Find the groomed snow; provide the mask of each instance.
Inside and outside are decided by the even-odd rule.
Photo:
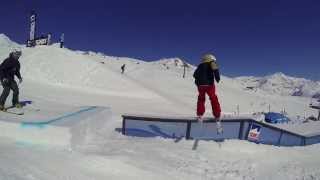
[[[147,62],[126,58],[109,57],[102,54],[81,52],[49,46],[50,47],[22,48],[24,54],[20,59],[24,81],[20,86],[21,94],[21,100],[30,100],[34,102],[30,105],[25,107],[25,115],[21,116],[0,113],[0,127],[2,132],[10,130],[8,123],[16,127],[19,122],[46,119],[75,110],[80,107],[97,106],[111,108],[111,114],[98,114],[78,124],[72,131],[73,138],[69,144],[44,142],[40,143],[23,141],[23,135],[0,136],[0,179],[29,180],[42,180],[73,179],[77,180],[104,179],[203,179],[320,179],[320,168],[319,144],[303,147],[280,147],[256,144],[244,141],[230,140],[220,143],[209,141],[200,141],[197,147],[193,148],[195,142],[184,140],[176,141],[172,139],[125,137],[119,131],[122,125],[121,115],[130,113],[137,114],[194,116],[197,93],[192,79],[193,68],[188,69],[186,78],[182,79],[183,67],[169,61]],[[237,113],[239,107],[240,114],[250,114],[254,112],[268,111],[269,105],[273,111],[280,111],[284,108],[291,117],[309,115],[317,116],[317,111],[308,108],[310,97],[295,97],[269,93],[262,91],[252,92],[243,89],[243,85],[236,79],[223,76],[221,83],[217,85],[219,97],[222,105],[223,113],[229,115]],[[5,35],[0,35],[0,57],[5,58],[13,47],[18,45],[10,41],[4,41]],[[121,74],[120,66],[125,63],[127,68],[125,74]],[[207,103],[207,117],[211,116],[210,109]],[[313,128],[319,127],[319,122],[313,122]],[[56,137],[62,142],[68,138]],[[56,138],[49,130],[47,135]],[[303,130],[311,132],[311,127]],[[10,105],[9,98],[6,105]]]

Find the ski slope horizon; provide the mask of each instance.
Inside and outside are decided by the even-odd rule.
[[[178,142],[169,139],[157,138],[148,139],[133,137],[125,137],[116,130],[121,127],[121,115],[125,113],[153,115],[172,115],[195,116],[195,109],[197,94],[192,75],[195,67],[191,65],[186,72],[186,78],[182,78],[183,70],[183,62],[179,58],[167,59],[151,62],[129,58],[107,56],[100,53],[77,51],[62,49],[55,45],[26,48],[9,40],[4,35],[0,35],[0,58],[4,59],[13,48],[21,48],[23,52],[21,59],[21,73],[24,79],[23,83],[19,85],[20,89],[20,99],[33,101],[30,106],[25,107],[25,115],[17,116],[0,113],[0,126],[2,130],[0,134],[0,179],[46,179],[50,180],[63,179],[75,179],[79,180],[96,179],[140,179],[144,178],[161,179],[294,179],[319,179],[320,173],[319,144],[303,147],[280,147],[257,144],[236,140],[228,140],[220,144],[210,141],[201,141],[197,150],[192,150],[193,141],[182,140]],[[272,111],[286,111],[290,117],[316,116],[318,111],[308,108],[311,96],[318,92],[318,82],[314,82],[301,89],[304,93],[299,96],[293,96],[291,90],[281,91],[281,85],[292,84],[281,74],[275,74],[279,81],[277,91],[267,91],[275,80],[264,79],[259,84],[253,84],[259,80],[249,77],[244,80],[222,76],[222,81],[217,86],[217,91],[224,115],[236,115],[238,110],[241,115],[249,115],[256,112],[267,112],[270,106]],[[43,131],[39,130],[39,136],[48,136],[50,141],[39,143],[30,143],[24,141],[23,130],[19,129],[19,123],[25,121],[34,121],[53,118],[61,114],[71,112],[87,106],[93,106],[110,108],[111,113],[102,114],[90,117],[84,123],[80,123],[80,129],[74,129],[72,136],[63,136],[64,129],[58,126],[51,127]],[[303,129],[312,132],[319,126],[319,122],[313,122]],[[96,127],[95,131],[82,131],[83,126],[92,126]],[[213,117],[208,103],[205,116]],[[122,75],[120,68],[121,64],[126,64],[126,71]],[[301,121],[288,125],[296,127],[301,125]],[[11,130],[17,127],[21,132]],[[12,136],[6,137],[4,131]],[[10,96],[6,105],[10,105]],[[297,84],[301,83],[293,83],[293,87]],[[83,138],[84,142],[78,142]]]
[[[127,97],[145,99],[161,99],[165,101],[174,101],[178,102],[180,106],[188,107],[189,111],[187,115],[194,115],[197,92],[192,75],[195,67],[189,63],[186,69],[186,78],[182,78],[184,61],[178,58],[167,59],[151,62],[129,58],[113,57],[107,56],[101,53],[74,51],[67,49],[61,49],[54,45],[31,48],[26,48],[12,41],[3,34],[0,37],[0,58],[4,59],[13,48],[20,48],[24,51],[20,60],[22,74],[25,79],[38,83],[67,88],[75,90],[95,92],[112,96]],[[292,117],[298,116],[302,117],[311,115],[316,116],[317,112],[309,108],[309,104],[313,101],[311,97],[317,97],[320,93],[320,81],[313,81],[300,78],[295,78],[287,76],[282,73],[276,73],[276,74],[264,77],[246,77],[230,78],[223,75],[221,83],[217,84],[219,98],[221,102],[223,112],[227,114],[240,112],[245,114],[257,112],[265,112],[270,111],[280,112],[284,110]],[[119,74],[121,64],[126,64],[126,70],[124,75]],[[207,115],[209,115],[210,110],[207,110]]]

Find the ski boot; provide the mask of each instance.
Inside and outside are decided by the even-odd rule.
[[[16,108],[21,109],[22,107],[23,106],[19,103],[18,103],[13,106]]]
[[[6,111],[6,107],[5,109],[4,105],[0,105],[0,111]]]
[[[196,118],[198,122],[202,123],[203,121],[203,117],[199,115],[200,116],[196,116],[198,117]]]
[[[220,118],[216,118],[217,134],[222,134],[223,133],[223,129],[221,123],[221,119]]]

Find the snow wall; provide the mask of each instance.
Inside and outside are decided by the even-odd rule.
[[[199,139],[220,141],[226,139],[236,139],[252,141],[252,142],[266,144],[281,146],[301,146],[313,144],[320,142],[320,135],[307,137],[302,135],[267,124],[250,119],[243,118],[233,119],[222,119],[222,125],[224,130],[223,134],[218,134],[216,130],[216,124],[214,119],[206,119],[201,123],[191,117],[147,117],[141,116],[123,115],[122,134],[130,136],[147,137],[181,138],[192,139]]]

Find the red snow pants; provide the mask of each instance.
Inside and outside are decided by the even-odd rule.
[[[215,86],[214,84],[212,85],[202,85],[198,86],[198,90],[199,96],[198,94],[197,109],[197,116],[202,116],[205,112],[205,102],[206,94],[208,95],[211,103],[213,116],[217,118],[219,118],[221,113],[221,110],[218,98],[215,93]]]

